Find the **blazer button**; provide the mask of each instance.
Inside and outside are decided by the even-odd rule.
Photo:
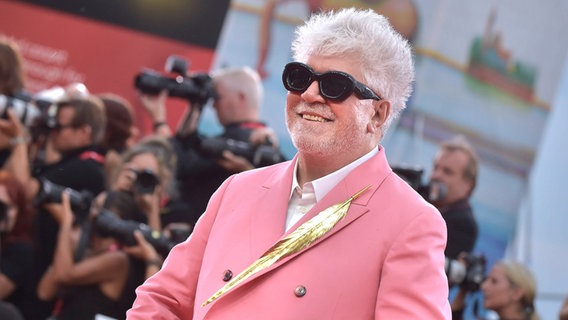
[[[305,286],[301,285],[300,285],[295,288],[294,292],[297,297],[303,297],[305,295],[307,290],[306,290]]]
[[[232,271],[228,269],[224,271],[223,277],[223,281],[227,282],[228,281],[232,279],[233,275]]]

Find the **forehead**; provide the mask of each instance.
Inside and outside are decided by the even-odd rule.
[[[436,155],[436,161],[439,163],[451,164],[455,166],[464,167],[468,163],[469,159],[468,155],[463,151],[458,149],[454,150],[443,149]]]
[[[335,71],[341,71],[349,74],[359,81],[363,78],[360,64],[356,59],[341,57],[325,57],[315,55],[317,56],[310,56],[305,63],[313,69],[318,72]]]
[[[497,264],[495,265],[494,265],[490,272],[490,274],[494,277],[498,279],[505,280],[507,280],[507,276],[505,270],[502,265]]]
[[[127,163],[127,167],[130,168],[140,169],[141,168],[157,168],[158,166],[158,161],[154,154],[147,152],[148,153],[144,153],[138,154],[133,157]]]

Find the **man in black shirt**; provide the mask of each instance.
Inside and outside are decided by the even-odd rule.
[[[262,83],[257,72],[248,67],[222,69],[212,73],[216,93],[213,104],[219,123],[223,126],[225,132],[215,137],[205,137],[197,131],[198,123],[202,107],[190,102],[184,118],[180,122],[174,136],[165,121],[166,117],[165,100],[168,92],[163,92],[157,97],[142,95],[142,102],[154,122],[154,127],[156,135],[169,136],[178,156],[177,180],[179,193],[179,198],[171,201],[166,208],[171,214],[163,214],[163,225],[173,221],[183,221],[193,225],[204,211],[211,196],[224,180],[233,174],[285,160],[278,149],[275,135],[272,130],[260,120],[260,111],[263,95]],[[268,152],[260,154],[261,149]],[[237,151],[242,150],[242,155]]]
[[[430,176],[430,185],[443,186],[444,191],[441,197],[432,201],[432,204],[438,208],[446,222],[448,235],[445,257],[456,260],[462,252],[469,253],[473,251],[478,235],[478,227],[469,200],[476,185],[478,170],[478,158],[472,146],[461,135],[451,140],[444,142],[440,147],[433,164],[433,169]]]

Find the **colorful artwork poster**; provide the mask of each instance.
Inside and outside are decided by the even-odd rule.
[[[102,0],[55,1],[41,0],[15,1],[1,0],[0,5],[0,36],[8,37],[18,44],[23,55],[27,81],[27,90],[34,94],[57,86],[63,86],[76,82],[84,83],[91,93],[114,93],[124,97],[131,102],[136,112],[136,119],[144,134],[151,129],[150,121],[141,108],[134,83],[135,76],[146,70],[152,70],[166,77],[176,77],[163,69],[168,56],[175,55],[187,61],[191,72],[207,72],[211,67],[220,33],[229,5],[229,0],[215,1],[215,7],[200,1],[147,1],[125,0],[118,1]],[[172,99],[168,103],[168,121],[174,125],[188,105],[184,100]]]
[[[258,69],[264,76],[265,93],[263,116],[279,135],[282,147],[290,158],[295,152],[284,124],[285,91],[280,78],[283,65],[292,60],[290,46],[296,26],[318,7],[350,6],[371,7],[387,16],[411,42],[415,50],[416,79],[414,92],[405,111],[383,140],[391,166],[414,166],[423,169],[423,184],[430,174],[432,161],[441,142],[461,134],[472,143],[480,158],[480,172],[477,186],[471,201],[481,231],[474,253],[487,257],[487,269],[506,255],[510,244],[515,235],[520,206],[527,192],[527,184],[557,89],[568,47],[568,38],[556,36],[564,33],[568,4],[561,0],[541,2],[495,1],[423,1],[277,1],[273,9],[262,0],[233,0],[219,42],[214,68],[247,65]]]

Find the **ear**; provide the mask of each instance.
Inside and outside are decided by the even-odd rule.
[[[514,301],[518,301],[519,302],[522,300],[525,293],[525,290],[522,288],[518,287],[514,287],[512,291],[512,297]]]
[[[379,132],[381,128],[388,118],[390,114],[390,101],[386,100],[382,100],[378,101],[373,101],[373,105],[374,113],[368,125],[368,132],[373,133]]]

